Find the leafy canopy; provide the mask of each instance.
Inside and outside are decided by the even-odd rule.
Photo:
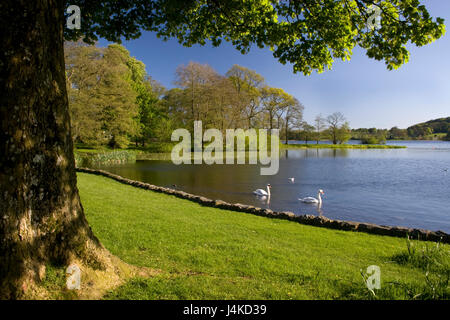
[[[426,45],[441,37],[445,32],[444,20],[440,18],[433,19],[425,7],[417,0],[387,0],[381,1],[363,0],[170,0],[69,0],[70,4],[78,5],[81,10],[82,21],[80,30],[65,30],[66,39],[75,40],[83,37],[86,42],[92,42],[101,37],[119,43],[122,37],[126,39],[138,38],[143,30],[156,32],[158,37],[165,39],[175,37],[182,45],[205,44],[208,40],[216,47],[224,40],[230,42],[243,53],[248,52],[253,44],[261,48],[268,47],[273,51],[273,55],[282,63],[292,63],[294,72],[302,72],[308,76],[313,70],[321,72],[325,69],[330,69],[335,58],[349,61],[353,48],[357,45],[365,49],[368,56],[378,60],[384,60],[388,69],[395,69],[408,61],[409,57],[406,45],[409,41],[418,46]],[[366,24],[371,14],[369,8],[372,4],[381,8],[381,29],[369,29]]]
[[[139,98],[143,94],[136,90],[141,79],[139,78],[145,70],[145,66],[140,62],[130,57],[128,52],[124,47],[115,44],[102,49],[92,46],[87,46],[80,43],[66,43],[65,50],[65,56],[68,94],[71,117],[72,134],[75,141],[92,144],[107,144],[122,147],[127,146],[128,142],[127,136],[135,131],[133,118],[138,116]]]

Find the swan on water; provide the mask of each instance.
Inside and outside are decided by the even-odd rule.
[[[262,189],[258,189],[254,191],[253,190],[253,194],[257,195],[258,196],[266,196],[270,197],[270,193],[271,185],[269,184],[267,184],[267,191]]]
[[[322,189],[320,189],[318,190],[317,199],[313,197],[299,198],[300,201],[306,203],[316,203],[320,204],[322,203],[322,199],[321,195],[324,195],[324,193]]]
[[[287,179],[292,183],[294,183],[295,179],[296,178],[292,177]]]

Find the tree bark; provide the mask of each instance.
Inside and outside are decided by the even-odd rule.
[[[0,298],[19,298],[44,276],[46,264],[55,262],[65,264],[75,257],[86,261],[95,261],[95,250],[102,247],[88,226],[78,194],[66,89],[63,45],[64,11],[65,0],[2,0],[0,6],[1,41],[0,62],[0,266]]]

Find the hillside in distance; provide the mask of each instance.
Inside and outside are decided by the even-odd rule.
[[[408,136],[416,138],[424,138],[430,135],[439,135],[446,140],[450,140],[450,117],[445,118],[441,118],[432,120],[414,125],[407,128]]]

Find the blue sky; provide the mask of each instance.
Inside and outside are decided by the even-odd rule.
[[[291,65],[282,65],[273,57],[270,50],[254,48],[248,54],[243,55],[227,42],[217,48],[207,45],[188,48],[181,46],[175,39],[164,42],[156,37],[153,33],[146,32],[138,39],[124,42],[123,45],[129,50],[131,55],[144,62],[150,75],[168,88],[174,87],[175,71],[178,65],[194,61],[211,65],[217,72],[224,74],[234,64],[242,65],[256,71],[264,76],[268,85],[281,88],[298,98],[305,106],[304,119],[311,123],[317,114],[327,115],[337,111],[344,114],[353,128],[366,127],[389,128],[395,126],[405,128],[413,124],[437,118],[450,116],[450,58],[450,37],[448,33],[434,43],[424,47],[410,47],[410,61],[399,69],[394,71],[388,71],[383,61],[376,61],[367,57],[362,49],[355,48],[352,59],[348,62],[336,61],[332,70],[320,74],[314,73],[309,76],[293,74]],[[427,0],[421,2],[425,4],[433,17],[439,16],[445,19],[447,30],[450,30],[450,0]],[[100,45],[105,46],[107,41],[99,41]]]

